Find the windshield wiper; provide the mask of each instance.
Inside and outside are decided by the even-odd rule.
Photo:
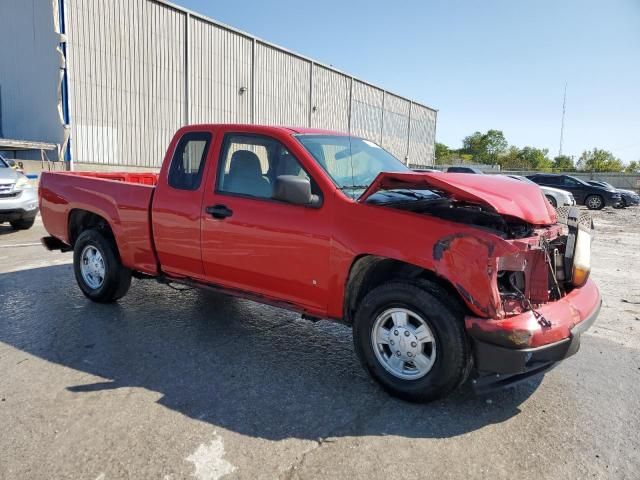
[[[353,190],[362,189],[367,189],[369,185],[351,185],[349,186],[345,186],[339,187],[340,190],[353,189]]]
[[[425,199],[430,197],[426,195],[420,194],[411,190],[403,190],[395,189],[391,192],[403,195],[417,199]]]

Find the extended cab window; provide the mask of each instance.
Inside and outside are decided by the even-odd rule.
[[[184,190],[197,190],[200,185],[206,158],[211,138],[211,134],[207,132],[191,132],[185,134],[178,143],[172,159],[169,171],[168,182],[171,187]]]
[[[260,198],[271,198],[276,178],[281,175],[294,175],[309,179],[310,178],[296,158],[278,141],[269,137],[259,135],[237,134],[228,134],[225,139],[220,161],[217,185],[217,191],[237,194]]]

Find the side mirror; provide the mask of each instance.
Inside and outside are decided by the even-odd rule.
[[[322,205],[321,198],[317,195],[312,194],[310,181],[305,178],[293,175],[281,175],[276,178],[272,198],[293,204],[318,208]]]

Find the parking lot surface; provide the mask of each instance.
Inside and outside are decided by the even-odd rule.
[[[597,211],[593,277],[602,289],[605,305],[593,328],[582,337],[581,351],[544,376],[504,391],[479,397],[464,389],[447,399],[426,405],[408,404],[388,396],[364,373],[353,351],[350,328],[324,321],[313,323],[287,311],[197,290],[178,291],[152,281],[134,281],[128,295],[115,305],[97,305],[85,299],[74,282],[70,253],[48,252],[37,243],[45,233],[40,221],[29,231],[13,232],[6,224],[0,228],[0,479],[90,479],[347,478],[351,479],[454,478],[640,478],[640,209]]]

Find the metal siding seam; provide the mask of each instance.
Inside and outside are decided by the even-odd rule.
[[[407,128],[407,137],[406,148],[405,163],[408,164],[409,162],[409,151],[410,145],[411,123],[411,113],[413,104],[410,100],[409,107],[408,117]]]
[[[190,60],[190,40],[189,38],[191,29],[190,26],[190,20],[191,18],[189,12],[185,16],[185,24],[184,47],[184,93],[185,97],[184,102],[185,107],[184,114],[184,121],[185,125],[190,123],[190,118],[191,112],[190,101],[191,101],[189,84],[190,80],[190,70],[189,66]]]
[[[314,102],[313,97],[313,93],[314,87],[313,89],[314,73],[314,63],[311,61],[309,71],[309,93],[308,100],[309,98],[308,117],[308,126],[312,128],[312,121]]]
[[[352,133],[352,125],[353,103],[353,90],[354,78],[350,77],[349,99],[348,110],[348,132],[347,132],[350,136]]]

